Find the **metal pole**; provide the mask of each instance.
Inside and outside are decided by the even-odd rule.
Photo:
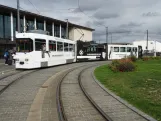
[[[20,34],[20,12],[19,14],[20,5],[19,0],[17,0],[17,19],[18,31]]]
[[[111,34],[111,45],[112,43],[112,32]]]
[[[106,60],[108,60],[108,27],[106,27]]]
[[[147,31],[147,54],[148,52],[148,29]]]
[[[154,55],[156,58],[156,39],[155,42],[155,51]]]
[[[68,24],[68,19],[66,19],[67,21],[66,34],[66,39],[69,39],[68,32],[69,25]]]

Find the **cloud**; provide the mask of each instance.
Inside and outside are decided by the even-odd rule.
[[[141,27],[142,24],[143,26],[143,23],[142,23],[128,22],[130,23],[126,24],[123,24],[119,26],[122,28],[130,28]]]
[[[143,13],[142,16],[147,17],[152,17],[161,16],[161,14],[157,12],[149,12],[147,13]]]
[[[160,0],[132,0],[134,1],[126,0],[79,0],[79,7],[78,4],[78,0],[31,0],[31,1],[36,7],[40,12],[42,15],[51,17],[53,18],[62,20],[69,19],[69,23],[70,22],[84,26],[87,26],[92,28],[95,29],[94,35],[94,39],[98,40],[102,40],[102,42],[106,40],[105,31],[105,26],[109,26],[109,32],[113,32],[113,41],[118,42],[122,42],[124,41],[129,42],[136,39],[144,39],[144,36],[146,36],[146,31],[148,28],[149,32],[149,36],[154,39],[160,39],[161,41],[161,35],[160,37],[161,31],[161,25],[160,18],[161,14],[160,10],[161,2]],[[29,2],[25,0],[21,0],[20,3],[21,8],[34,13],[38,13],[33,6]],[[0,3],[4,5],[10,6],[16,8],[16,0],[0,0]],[[82,11],[81,12],[78,8],[80,7]],[[150,34],[154,34],[153,36]]]
[[[102,12],[97,11],[99,12],[97,12],[92,16],[98,19],[105,19],[118,18],[120,16],[116,13],[112,13]]]

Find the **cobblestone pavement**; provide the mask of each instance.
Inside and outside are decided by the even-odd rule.
[[[15,66],[14,65],[10,66],[8,65],[0,64],[0,74],[1,76],[2,72],[9,71],[15,69]]]
[[[62,83],[61,88],[61,94],[63,106],[65,112],[66,118],[67,116],[68,121],[105,121],[105,120],[100,114],[93,106],[88,100],[80,88],[79,84],[78,83],[78,76],[82,69],[88,67],[86,66],[87,67],[82,67],[71,72],[65,77]]]
[[[0,93],[1,91],[2,90],[8,86],[16,80],[21,78],[27,74],[31,73],[32,72],[34,71],[32,70],[28,71],[16,72],[14,75],[6,77],[6,78],[0,80],[0,85],[1,89],[0,87]]]
[[[30,108],[38,91],[47,79],[56,73],[57,73],[65,69],[84,64],[88,64],[87,65],[90,63],[74,63],[76,64],[71,64],[60,66],[50,68],[42,69],[38,71],[32,73],[27,76],[25,76],[25,78],[20,79],[16,81],[5,90],[0,96],[0,121],[26,121],[30,110]],[[51,107],[43,105],[43,110],[46,110],[41,112],[47,112]],[[43,120],[46,120],[44,117]]]
[[[114,121],[146,121],[146,119],[141,116],[130,109],[114,98],[101,88],[94,80],[92,76],[92,73],[95,67],[85,70],[81,76],[81,80],[84,87],[87,92],[90,96],[104,112]]]

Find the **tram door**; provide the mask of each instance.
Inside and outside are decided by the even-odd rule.
[[[142,46],[138,46],[138,58],[142,58]]]

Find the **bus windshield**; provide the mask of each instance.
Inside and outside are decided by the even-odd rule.
[[[16,39],[16,48],[17,52],[29,52],[33,51],[33,40],[25,38],[26,39],[22,38],[24,39]]]

